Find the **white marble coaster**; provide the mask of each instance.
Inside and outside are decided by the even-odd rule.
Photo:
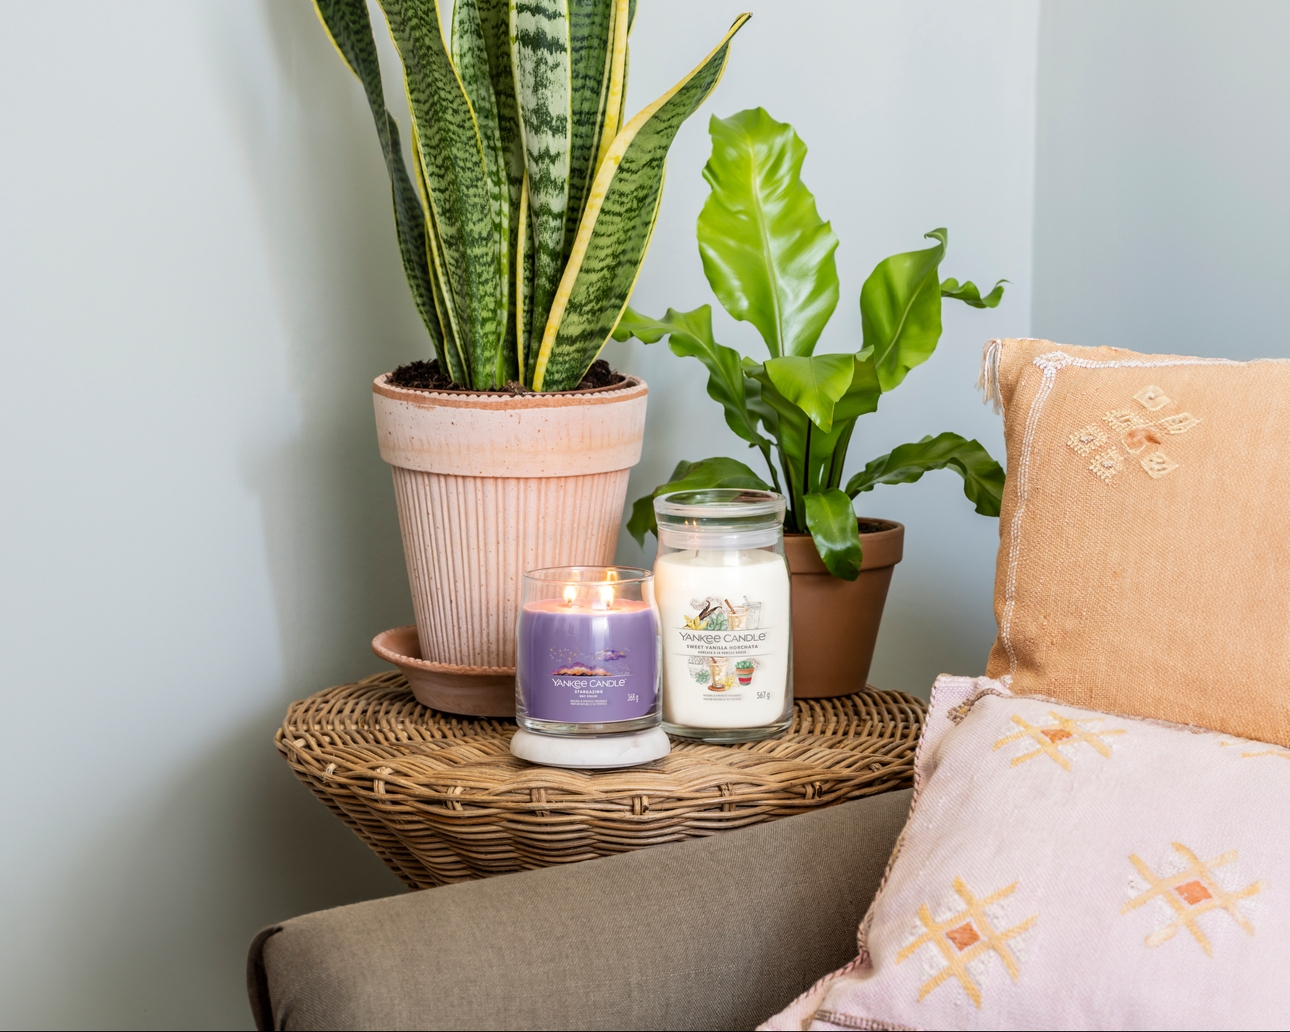
[[[568,768],[603,769],[630,767],[662,758],[670,753],[670,740],[660,726],[645,731],[601,736],[560,736],[541,734],[518,728],[511,741],[511,753],[517,757],[539,765]]]

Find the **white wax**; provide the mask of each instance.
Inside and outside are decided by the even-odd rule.
[[[660,614],[663,662],[663,716],[668,723],[710,729],[757,727],[773,724],[783,713],[788,673],[790,632],[790,575],[783,557],[765,549],[679,551],[660,555],[654,566],[656,596]]]

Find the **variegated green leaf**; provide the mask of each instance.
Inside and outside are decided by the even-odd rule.
[[[455,310],[460,348],[469,360],[470,386],[488,387],[496,372],[496,350],[501,339],[496,298],[500,296],[496,238],[484,147],[475,116],[445,44],[436,0],[380,0],[403,64],[410,108],[417,128],[419,153],[450,297],[445,300]]]
[[[531,323],[529,307],[533,284],[534,256],[529,209],[528,179],[526,172],[522,180],[521,199],[517,219],[519,229],[515,249],[516,267],[512,277],[514,285],[514,317],[517,369],[516,379],[523,384],[527,384],[529,364],[528,358],[531,338]]]
[[[612,26],[613,33],[608,53],[606,89],[600,110],[599,145],[596,153],[595,168],[598,171],[622,125],[625,84],[627,39],[630,27],[629,0],[614,0],[615,8]]]
[[[444,354],[447,359],[449,373],[454,383],[470,385],[470,365],[462,345],[463,333],[457,322],[457,311],[451,300],[442,254],[442,244],[435,221],[431,217],[425,223],[425,242],[433,290],[434,304],[444,340]],[[429,192],[425,180],[421,163],[418,159],[415,165],[417,173],[417,185],[424,205],[428,205]],[[420,155],[420,145],[416,125],[413,121],[412,128],[413,155]]]
[[[498,312],[497,339],[493,347],[493,368],[490,383],[475,382],[477,388],[503,385],[509,378],[503,342],[512,323],[507,317],[511,274],[511,210],[508,174],[498,121],[498,108],[480,14],[478,0],[455,0],[452,17],[452,56],[467,96],[475,113],[487,172],[496,259],[498,265],[496,306]]]
[[[628,301],[645,256],[661,198],[666,155],[679,127],[713,91],[724,69],[731,39],[751,15],[740,15],[720,44],[683,80],[633,118],[615,140],[598,172],[573,250],[546,323],[532,383],[536,389],[557,390],[574,388],[611,334]]]
[[[481,28],[488,59],[497,112],[498,125],[509,193],[510,214],[508,248],[507,292],[508,328],[503,340],[503,363],[507,370],[507,379],[522,379],[523,367],[518,364],[517,356],[520,345],[516,335],[515,309],[519,284],[516,278],[520,199],[525,168],[522,127],[520,121],[511,54],[508,0],[476,0],[479,9]]]
[[[819,217],[814,198],[800,177],[807,148],[790,125],[775,120],[761,107],[710,120],[713,150],[702,174],[712,188],[698,219],[697,234],[705,273],[720,302],[734,318],[754,323],[772,356],[810,356],[839,299],[839,283],[834,254],[839,242],[830,225]]]
[[[569,197],[565,228],[564,255],[566,259],[576,237],[577,228],[593,178],[600,135],[600,106],[607,87],[607,70],[612,58],[613,27],[616,0],[568,0],[571,74],[571,117]]]
[[[510,0],[512,57],[524,140],[535,265],[534,284],[528,303],[532,338],[539,338],[557,289],[564,262],[564,236],[569,194],[571,148],[571,56],[567,0]],[[530,348],[530,380],[536,352]]]
[[[444,368],[453,367],[445,351],[444,336],[434,299],[426,236],[426,222],[422,205],[404,162],[397,124],[385,105],[377,53],[369,16],[365,0],[316,0],[315,7],[321,21],[337,50],[363,86],[375,123],[390,180],[397,237],[404,269],[415,303],[431,337],[436,354]]]
[[[619,0],[603,0],[608,11],[609,19],[598,100],[593,123],[593,136],[591,150],[591,171],[585,181],[581,195],[576,198],[578,215],[574,228],[574,239],[588,200],[595,173],[598,169],[600,161],[617,131],[615,127],[606,125],[605,115],[610,93],[618,18]],[[571,196],[571,207],[575,200]]]

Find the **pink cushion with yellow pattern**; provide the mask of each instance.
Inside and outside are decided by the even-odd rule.
[[[860,927],[858,959],[813,987],[762,1027],[770,1029],[1283,1028],[1290,1024],[1290,788],[1290,753],[1285,748],[1138,718],[1110,715],[1009,692],[997,680],[938,678],[916,764],[915,802],[882,887]]]

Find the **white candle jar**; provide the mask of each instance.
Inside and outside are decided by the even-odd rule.
[[[659,544],[654,576],[662,639],[663,726],[670,734],[721,743],[763,739],[787,730],[792,721],[790,576],[783,550],[782,526],[785,512],[785,498],[774,492],[730,489],[673,492],[654,499]]]

